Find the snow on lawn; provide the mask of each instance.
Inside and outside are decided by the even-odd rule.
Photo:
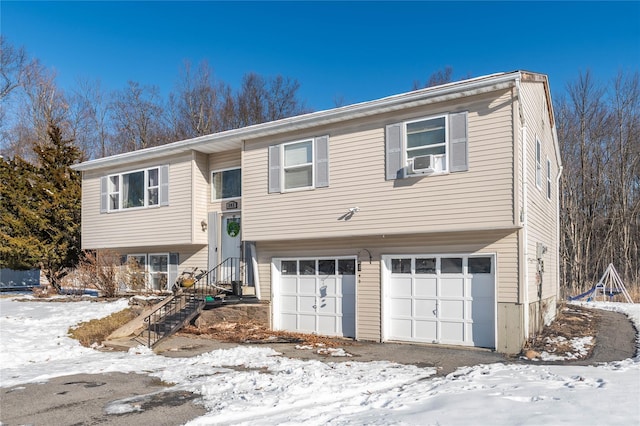
[[[30,382],[41,382],[53,377],[80,373],[135,372],[151,375],[176,384],[175,388],[199,393],[209,413],[192,421],[189,425],[220,424],[259,424],[263,425],[296,424],[322,425],[363,424],[450,425],[490,423],[494,425],[581,424],[639,424],[640,417],[640,357],[593,367],[516,364],[495,364],[464,367],[446,377],[433,378],[434,369],[401,365],[384,361],[367,363],[347,361],[338,363],[287,359],[268,347],[239,346],[232,349],[214,351],[191,358],[169,358],[157,355],[142,346],[125,353],[101,352],[82,347],[67,335],[68,328],[82,321],[105,316],[126,307],[127,301],[106,303],[86,302],[61,303],[41,302],[21,302],[0,298],[0,386],[6,388]],[[591,303],[587,306],[613,310],[627,314],[640,330],[640,305]],[[135,409],[123,401],[113,401],[108,408],[108,412],[125,412]]]

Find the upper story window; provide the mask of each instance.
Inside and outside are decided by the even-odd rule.
[[[535,158],[535,163],[536,161],[535,168],[536,186],[540,189],[542,189],[542,175],[541,148],[541,144],[540,140],[536,137]]]
[[[235,198],[241,197],[241,168],[235,168],[233,169],[221,170],[212,172],[212,200],[217,200]]]
[[[268,183],[268,189],[270,193],[274,193],[317,188],[329,186],[329,139],[327,135],[315,138],[269,146],[268,154],[269,160]]]
[[[386,127],[386,180],[401,179],[412,176],[467,171],[468,163],[467,112],[461,112],[423,118],[399,123],[391,124]]]
[[[284,190],[298,188],[313,187],[313,140],[284,144],[284,164],[283,168],[284,186]]]
[[[424,120],[409,122],[405,123],[406,147],[406,156],[409,167],[409,174],[422,173],[422,170],[430,170],[432,172],[446,172],[448,168],[446,159],[447,145],[447,130],[446,117],[443,116]]]
[[[163,205],[168,205],[168,166],[160,166],[146,169],[120,173],[107,176],[101,179],[101,212],[116,211],[137,208],[153,207]]]

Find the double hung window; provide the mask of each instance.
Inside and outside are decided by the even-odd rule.
[[[284,180],[284,190],[299,188],[313,187],[313,140],[306,140],[306,141],[284,144],[284,164],[283,168]]]
[[[386,125],[385,150],[385,171],[387,180],[403,179],[409,177],[427,174],[441,174],[468,171],[469,167],[468,154],[468,134],[467,112],[457,112],[410,120]]]
[[[314,138],[279,144],[270,146],[268,152],[269,169],[268,182],[269,193],[275,193],[317,188],[329,187],[329,140],[328,135]]]
[[[212,172],[212,199],[215,200],[237,198],[241,197],[241,168],[233,168],[235,169],[221,170]]]
[[[437,172],[443,172],[447,171],[447,132],[446,117],[443,116],[424,120],[414,121],[405,123],[406,145],[406,156],[408,163],[416,157],[428,155],[433,155],[434,163],[431,167]]]
[[[114,211],[136,208],[154,207],[161,205],[168,205],[168,166],[156,167],[110,175],[102,178],[101,185],[101,212]]]

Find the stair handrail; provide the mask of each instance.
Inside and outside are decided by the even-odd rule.
[[[147,325],[147,347],[151,348],[160,341],[172,334],[178,329],[182,327],[187,318],[204,305],[204,300],[200,300],[196,298],[195,294],[184,294],[176,295],[174,294],[167,297],[160,306],[148,315],[144,320]],[[165,320],[175,315],[176,325],[167,330],[165,326],[161,327]],[[179,303],[175,303],[175,299],[180,299]],[[183,309],[189,307],[191,309]]]

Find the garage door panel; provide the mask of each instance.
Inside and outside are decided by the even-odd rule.
[[[332,316],[326,316],[318,315],[318,328],[321,330],[336,330],[332,333],[326,333],[329,335],[336,335],[340,329],[339,324],[336,323],[338,317]]]
[[[404,316],[408,317],[412,315],[412,299],[393,299],[390,304],[390,312],[392,316]]]
[[[274,313],[277,320],[276,327],[287,330],[336,336],[355,337],[356,290],[355,259],[326,259],[308,259],[282,260],[274,259],[275,269],[286,275],[274,274],[273,284],[277,291],[278,304],[274,303],[278,311]]]
[[[319,314],[325,313],[329,313],[333,314],[340,313],[340,307],[337,303],[336,298],[332,298],[326,297],[328,298],[320,299],[319,303],[317,306],[317,310]]]
[[[414,308],[415,306],[414,315],[415,317],[424,318],[436,318],[437,310],[437,303],[435,299],[416,299],[414,302]]]
[[[295,296],[281,296],[280,301],[281,299],[281,308],[283,312],[296,312],[297,310],[297,297]]]
[[[334,295],[339,293],[338,289],[337,280],[335,279],[325,279],[321,281],[319,292],[320,291],[320,296],[330,295]]]
[[[437,322],[434,320],[429,321],[423,320],[416,320],[415,323],[414,337],[418,340],[432,342],[437,340]]]
[[[297,285],[298,281],[296,277],[286,277],[286,276],[281,279],[281,293],[284,294],[294,294],[298,292]]]
[[[410,319],[391,319],[391,333],[392,339],[396,339],[400,340],[407,339],[412,339],[413,335],[412,330],[412,325],[413,321]]]
[[[311,294],[315,295],[317,291],[316,285],[316,281],[315,277],[304,276],[299,278],[299,287],[297,291],[304,294]]]
[[[315,313],[316,307],[315,309],[316,303],[316,298],[311,296],[299,296],[298,299],[299,302],[298,307],[298,311],[302,313]]]
[[[419,297],[425,297],[423,296],[431,297],[435,297],[437,294],[437,280],[435,276],[433,277],[425,278],[415,277],[415,283],[414,296]]]
[[[298,326],[297,330],[305,332],[313,333],[316,329],[316,318],[315,314],[313,315],[304,315],[300,314],[299,317]]]
[[[461,319],[465,318],[465,300],[441,300],[438,313],[440,318],[444,318]]]
[[[293,314],[283,313],[281,315],[281,324],[284,329],[296,329],[298,328],[297,321],[297,314]]]
[[[440,255],[390,256],[383,256],[388,273],[384,278],[384,300],[385,304],[384,321],[385,338],[393,340],[403,340],[489,347],[495,347],[495,256],[477,256],[460,254],[453,256]],[[410,330],[408,325],[409,321],[413,323]],[[410,310],[408,300],[412,301]]]
[[[394,296],[403,297],[412,297],[412,281],[411,277],[394,277],[392,286],[391,290]]]
[[[440,279],[440,297],[464,297],[465,280],[463,277],[457,278],[446,278],[444,277]]]
[[[442,343],[460,344],[464,344],[465,330],[465,325],[463,322],[453,321],[441,321],[440,323],[442,339],[441,340]]]

